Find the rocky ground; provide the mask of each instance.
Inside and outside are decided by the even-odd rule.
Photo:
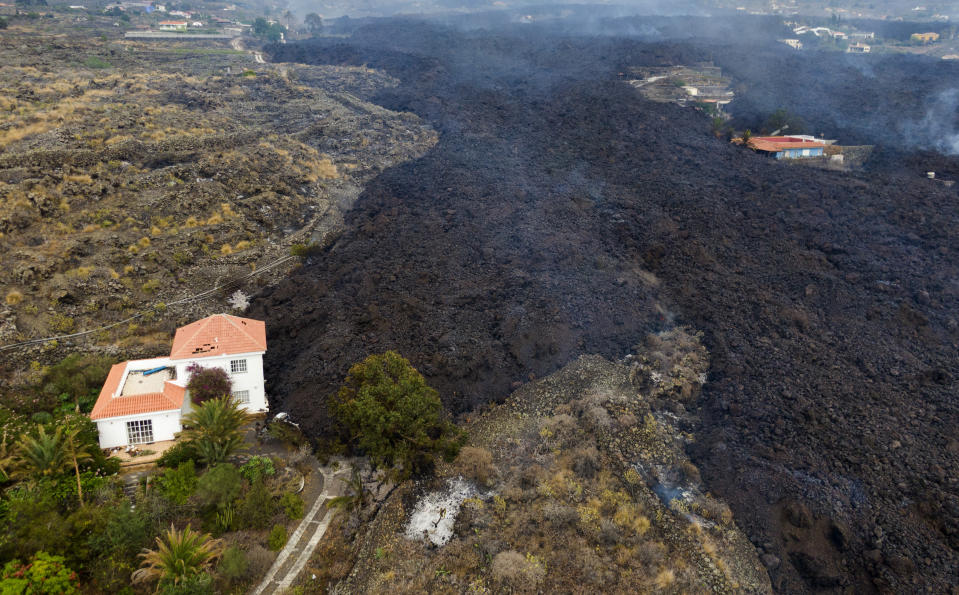
[[[121,358],[167,350],[172,329],[194,317],[234,308],[227,300],[237,289],[249,294],[285,275],[299,261],[292,259],[257,276],[248,276],[291,254],[291,246],[321,243],[341,229],[342,217],[367,181],[383,170],[422,154],[435,142],[435,133],[414,115],[391,112],[356,97],[396,83],[389,77],[360,68],[259,65],[250,54],[223,46],[168,42],[136,43],[72,33],[58,35],[17,27],[0,39],[0,196],[0,249],[2,316],[0,344],[76,332],[124,320],[140,312],[146,316],[85,338],[79,343],[51,343],[12,352],[9,367],[20,369],[30,360],[54,360],[78,345],[111,351]],[[241,277],[248,277],[196,302],[166,306]],[[299,78],[323,82],[321,88],[297,82]]]
[[[689,430],[698,424],[682,405],[696,399],[709,360],[697,337],[682,328],[649,337],[638,353],[616,363],[597,356],[583,356],[549,377],[524,385],[501,404],[479,414],[464,426],[471,438],[455,464],[442,466],[434,480],[424,484],[404,483],[378,504],[379,514],[362,522],[343,525],[334,540],[347,537],[341,545],[355,560],[349,574],[333,585],[329,584],[336,567],[323,549],[310,565],[320,577],[302,582],[309,592],[387,592],[475,593],[498,592],[576,592],[584,589],[611,592],[772,592],[768,577],[755,549],[738,528],[728,507],[703,491],[698,469],[685,457],[685,445],[696,438]]]
[[[438,144],[421,158],[389,170],[371,182],[348,217],[345,235],[283,283],[262,293],[252,311],[268,320],[272,350],[267,354],[272,396],[319,439],[328,425],[323,398],[339,384],[349,366],[369,353],[398,348],[439,388],[449,408],[461,413],[488,401],[503,401],[518,383],[550,374],[584,352],[619,359],[645,336],[683,322],[702,331],[712,359],[705,390],[690,408],[701,408],[702,427],[690,451],[709,489],[730,503],[738,524],[761,551],[774,588],[780,591],[947,591],[956,584],[959,511],[956,378],[959,331],[959,248],[951,231],[959,226],[956,188],[921,179],[915,170],[933,161],[937,170],[955,171],[957,159],[917,152],[901,157],[881,146],[865,172],[844,173],[784,167],[712,137],[707,120],[694,111],[646,102],[617,78],[624,66],[685,64],[722,57],[719,45],[554,35],[540,30],[465,33],[402,22],[363,28],[352,39],[274,48],[274,61],[364,65],[384,69],[403,83],[374,97],[382,106],[422,114],[441,132]],[[901,89],[881,77],[861,81],[867,92],[893,97]]]

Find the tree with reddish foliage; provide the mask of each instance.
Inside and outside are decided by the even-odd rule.
[[[229,397],[231,393],[232,384],[228,374],[224,369],[218,367],[206,368],[194,363],[187,369],[190,375],[187,385],[193,403],[198,405],[210,399]]]

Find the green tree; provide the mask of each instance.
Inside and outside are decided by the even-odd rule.
[[[191,402],[198,405],[208,400],[231,396],[232,383],[227,373],[223,368],[217,367],[205,368],[197,364],[193,364],[188,369],[190,376],[186,386],[190,394]]]
[[[309,33],[314,37],[318,36],[322,33],[324,25],[322,18],[316,13],[308,13],[304,19],[304,24]]]
[[[79,585],[77,573],[68,568],[63,557],[51,555],[41,551],[36,553],[32,560],[25,565],[16,560],[7,563],[3,568],[0,580],[0,592],[5,595],[32,594],[74,594],[79,592]]]
[[[186,428],[183,433],[183,437],[194,445],[199,459],[210,466],[224,461],[243,446],[243,428],[252,418],[235,400],[228,396],[224,396],[203,402],[184,418],[183,423]]]
[[[109,372],[113,360],[102,356],[77,354],[71,354],[58,363],[48,368],[41,378],[40,390],[47,397],[59,398],[66,409],[78,413],[89,413]]]
[[[157,549],[153,550],[146,549],[141,555],[142,561],[141,568],[132,574],[132,581],[136,583],[157,581],[177,585],[202,573],[219,558],[223,550],[222,541],[213,539],[211,535],[193,531],[189,525],[182,531],[178,531],[172,524],[165,536],[156,538]]]
[[[435,454],[440,454],[447,460],[452,461],[465,441],[465,435],[454,425],[443,417],[443,408],[437,392],[428,386],[422,375],[404,358],[394,350],[382,354],[370,356],[350,369],[343,386],[330,399],[330,410],[349,432],[355,445],[369,456],[372,464],[379,468],[390,469],[395,478],[400,479],[429,471],[433,468]]]
[[[778,131],[778,133],[801,134],[804,127],[804,122],[800,117],[789,112],[785,109],[781,108],[770,114],[764,123],[761,129],[766,132],[771,134]]]

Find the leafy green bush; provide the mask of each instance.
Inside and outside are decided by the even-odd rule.
[[[112,64],[106,61],[101,58],[95,56],[91,56],[84,60],[83,64],[87,67],[97,69],[111,68]]]
[[[161,581],[158,587],[158,595],[212,595],[215,593],[213,577],[209,574],[204,572],[187,577],[176,583],[169,581]]]
[[[241,580],[246,577],[249,567],[249,563],[246,555],[242,550],[235,546],[230,546],[224,553],[220,561],[218,568],[219,574],[231,581]]]
[[[95,355],[87,355],[76,353],[70,355],[46,370],[41,379],[40,390],[47,398],[55,398],[59,401],[58,411],[65,413],[79,409],[79,413],[89,413],[94,405],[113,362],[111,358]]]
[[[210,469],[199,478],[197,485],[196,493],[200,506],[210,513],[224,510],[232,505],[238,498],[242,490],[242,478],[240,473],[233,464],[221,463]]]
[[[165,451],[157,461],[157,465],[161,467],[174,468],[185,462],[197,460],[199,456],[197,452],[194,444],[188,441],[179,441],[172,447]]]
[[[427,385],[425,379],[408,361],[394,350],[378,355],[372,355],[351,368],[342,387],[330,400],[330,409],[337,419],[345,426],[357,447],[368,455],[372,464],[377,467],[389,469],[399,478],[430,471],[433,467],[435,454],[441,454],[447,461],[453,461],[465,439],[465,435],[454,425],[443,418],[443,409],[437,391]]]
[[[290,255],[304,258],[318,254],[322,251],[323,248],[321,244],[315,243],[308,244],[297,243],[290,245]]]
[[[165,497],[175,504],[184,505],[197,488],[198,480],[195,470],[194,462],[191,460],[180,464],[176,469],[167,469],[163,474],[158,477],[156,481]]]
[[[245,527],[260,529],[266,528],[275,511],[272,495],[262,481],[253,484],[241,501],[237,511],[240,524]]]
[[[65,565],[65,557],[50,555],[41,551],[36,553],[32,560],[25,565],[16,560],[10,561],[4,566],[0,580],[0,593],[13,595],[22,593],[27,594],[71,594],[78,593],[79,584],[77,574]]]
[[[281,420],[272,420],[267,428],[267,433],[272,437],[290,447],[298,447],[306,443],[307,439],[297,427],[291,424]]]
[[[302,518],[304,514],[304,502],[299,496],[291,492],[286,492],[280,499],[280,505],[289,519],[293,520]]]
[[[251,485],[262,480],[263,478],[275,475],[276,471],[273,461],[270,457],[255,455],[240,468],[240,472],[244,478],[248,480]]]
[[[268,546],[271,551],[278,551],[283,548],[287,541],[287,532],[285,526],[278,524],[273,526],[268,539]]]

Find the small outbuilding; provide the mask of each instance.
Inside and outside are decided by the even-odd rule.
[[[169,357],[126,361],[113,366],[91,413],[91,418],[97,425],[101,449],[123,447],[170,440],[182,429],[181,420],[190,410],[191,401],[187,387],[191,366],[223,368],[230,377],[233,397],[249,412],[266,412],[268,408],[264,387],[262,356],[266,351],[265,322],[218,313],[177,329]]]

